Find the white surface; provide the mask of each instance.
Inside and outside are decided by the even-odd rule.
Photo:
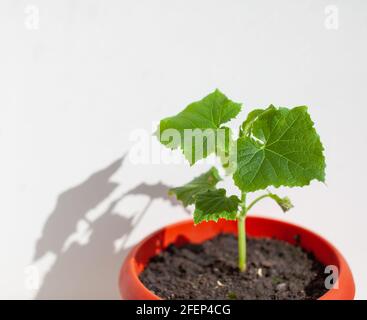
[[[165,187],[146,188],[140,183],[174,185],[181,184],[204,169],[200,166],[191,171],[187,165],[134,165],[126,158],[113,176],[114,167],[88,180],[89,176],[108,166],[131,149],[130,133],[137,128],[150,129],[153,121],[174,114],[188,103],[203,96],[217,87],[234,100],[243,101],[246,107],[242,117],[252,108],[266,106],[271,103],[285,106],[308,105],[326,148],[327,162],[327,185],[314,183],[311,187],[283,192],[291,197],[297,208],[285,216],[269,201],[257,207],[256,212],[299,223],[322,234],[339,248],[351,265],[357,285],[357,298],[365,299],[367,295],[367,260],[365,182],[366,148],[367,2],[362,0],[340,1],[180,1],[176,0],[84,1],[8,1],[0,4],[1,65],[0,124],[0,213],[0,298],[33,298],[38,294],[38,298],[118,298],[117,273],[124,251],[119,248],[135,242],[154,229],[187,216],[183,209],[163,199]],[[325,7],[335,4],[339,15],[338,29],[326,29],[325,24]],[[128,217],[136,217],[148,203],[147,212],[132,231]],[[140,185],[140,190],[131,191],[110,212],[107,207],[122,194]],[[39,9],[39,25],[34,29],[30,15]],[[33,261],[37,241],[44,229],[44,237],[38,246],[39,260]],[[129,232],[130,236],[125,244],[123,235]]]

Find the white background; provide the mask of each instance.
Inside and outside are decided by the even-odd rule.
[[[0,4],[0,151],[0,298],[118,298],[117,281],[119,267],[128,247],[148,233],[168,223],[188,217],[187,212],[165,197],[168,186],[182,184],[205,169],[200,165],[191,170],[187,164],[134,164],[128,155],[122,162],[115,161],[132,151],[131,133],[140,128],[151,131],[152,123],[179,111],[190,102],[201,98],[217,87],[235,101],[243,101],[245,107],[240,119],[251,109],[272,104],[284,106],[308,105],[326,149],[327,163],[327,185],[313,183],[310,187],[279,191],[292,197],[295,208],[286,216],[267,199],[254,212],[295,222],[319,232],[339,248],[351,265],[357,287],[357,298],[364,299],[367,294],[367,220],[365,188],[367,154],[366,150],[367,2],[362,0],[340,1],[277,1],[117,0],[9,1]],[[336,10],[338,15],[337,29],[330,29],[330,10]],[[158,149],[158,144],[152,143],[148,151]]]

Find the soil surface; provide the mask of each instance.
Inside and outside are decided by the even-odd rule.
[[[171,245],[164,251],[151,259],[145,270],[140,275],[140,279],[145,286],[163,299],[316,299],[326,292],[324,284],[324,266],[314,259],[312,254],[305,252],[301,247],[291,245],[285,242],[273,239],[247,239],[247,271],[239,272],[237,268],[237,238],[231,234],[221,234],[216,237],[201,244],[186,244],[180,247]]]

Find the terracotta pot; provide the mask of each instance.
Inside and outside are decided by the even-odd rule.
[[[132,250],[126,258],[120,272],[119,286],[122,299],[151,300],[156,300],[161,299],[146,288],[137,277],[144,269],[150,258],[156,255],[172,243],[179,245],[189,242],[194,243],[201,243],[213,237],[222,232],[237,234],[237,225],[236,221],[229,221],[221,220],[217,223],[211,222],[204,223],[194,226],[192,220],[173,224],[161,229],[147,237],[134,248]],[[316,258],[325,265],[334,265],[338,267],[339,271],[339,288],[330,290],[318,299],[323,300],[353,300],[355,293],[355,286],[351,271],[346,261],[337,249],[325,239],[311,231],[293,224],[273,219],[249,216],[246,220],[246,227],[247,235],[251,237],[273,237],[294,244],[296,235],[300,236],[301,242],[300,244],[305,250],[313,252]]]

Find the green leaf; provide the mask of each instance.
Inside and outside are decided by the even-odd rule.
[[[217,183],[222,180],[219,175],[218,170],[213,166],[209,171],[197,177],[190,182],[180,187],[170,189],[169,194],[175,194],[177,199],[183,202],[184,207],[194,203],[194,197],[198,194],[206,191],[212,189],[214,189]]]
[[[232,131],[230,128],[224,127],[223,128],[225,130],[227,130],[223,139],[223,135],[219,138],[222,139],[218,144],[218,149],[217,147],[216,153],[218,156],[221,162],[223,168],[225,169],[226,175],[232,175],[235,171],[236,167],[237,153],[237,141],[233,139]]]
[[[272,106],[258,114],[253,119],[249,131],[237,140],[237,167],[234,177],[235,184],[244,192],[249,192],[264,189],[269,186],[287,186],[291,187],[308,185],[312,179],[316,179],[323,182],[325,178],[325,159],[323,153],[323,148],[319,136],[313,126],[313,123],[307,111],[307,107],[303,106],[291,109],[283,108],[278,109]]]
[[[213,92],[199,101],[192,103],[181,112],[174,116],[161,120],[159,128],[159,139],[161,143],[172,149],[181,148],[187,160],[192,164],[203,158],[205,158],[212,153],[228,152],[229,144],[224,143],[222,147],[220,142],[223,140],[227,141],[228,137],[231,133],[229,129],[221,126],[237,116],[241,109],[241,104],[231,101],[222,93],[218,89]]]
[[[276,201],[279,206],[280,206],[284,213],[288,211],[294,207],[291,201],[288,197],[284,197],[282,198],[275,194],[271,193],[270,192],[269,197]]]
[[[229,197],[226,196],[226,191],[223,189],[216,190],[209,190],[203,193],[200,193],[195,196],[195,202],[194,223],[197,224],[204,221],[218,221],[218,219],[223,218],[227,220],[235,220],[237,216],[238,211],[238,207],[240,200],[238,197],[233,195]]]
[[[254,122],[260,115],[269,110],[273,107],[271,106],[267,109],[256,109],[252,111],[249,113],[247,118],[242,124],[240,128],[240,136],[244,136],[249,134],[251,131],[252,125]]]

